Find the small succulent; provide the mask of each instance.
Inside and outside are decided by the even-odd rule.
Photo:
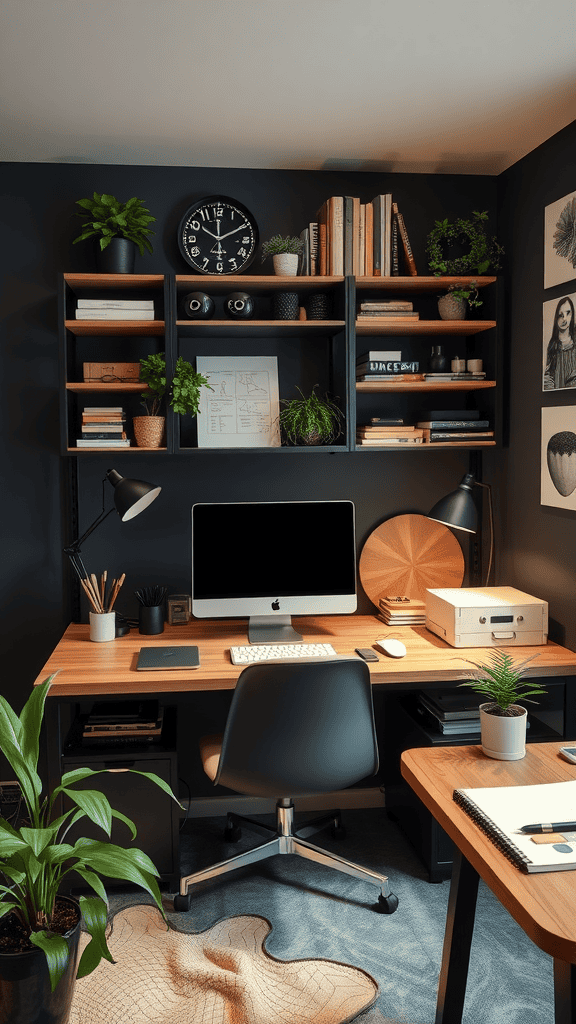
[[[291,254],[300,255],[303,248],[303,240],[296,236],[286,236],[276,235],[262,245],[262,259],[263,263],[268,257],[284,254]]]

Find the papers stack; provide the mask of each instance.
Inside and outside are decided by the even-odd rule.
[[[379,600],[379,618],[388,625],[416,625],[425,624],[426,617],[424,600],[399,596],[387,596]]]

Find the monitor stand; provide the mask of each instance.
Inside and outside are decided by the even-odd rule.
[[[250,616],[248,626],[248,641],[253,644],[302,643],[304,638],[292,628],[290,615]]]

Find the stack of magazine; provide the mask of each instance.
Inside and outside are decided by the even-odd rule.
[[[419,693],[416,711],[419,719],[426,728],[447,735],[467,735],[480,733],[480,720],[479,705],[486,701],[484,696],[458,689],[448,692],[427,690]]]
[[[160,706],[157,699],[109,702],[96,703],[84,724],[82,739],[84,744],[100,745],[117,744],[128,742],[153,742],[161,737],[162,732],[164,708]]]

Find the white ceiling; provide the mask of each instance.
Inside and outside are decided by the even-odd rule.
[[[7,161],[356,170],[498,174],[576,118],[576,5],[573,0],[485,0],[480,4],[455,0],[141,0],[4,0],[0,21],[0,157]]]

